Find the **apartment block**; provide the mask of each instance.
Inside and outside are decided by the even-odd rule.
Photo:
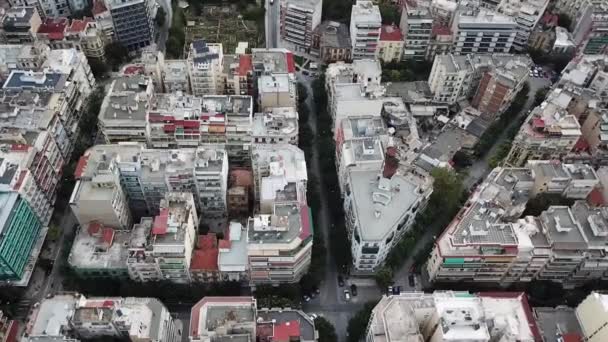
[[[424,0],[420,1],[413,0],[409,1],[405,1],[401,11],[401,15],[400,26],[404,42],[403,59],[408,60],[415,60],[420,61],[425,59],[427,50],[431,36],[434,19],[431,10],[431,2]]]
[[[232,95],[253,95],[254,84],[253,79],[253,64],[251,55],[243,54],[239,55],[224,55],[223,71],[222,74],[224,87],[223,94]]]
[[[398,27],[391,25],[383,25],[380,36],[378,48],[377,50],[378,58],[384,62],[400,61],[403,53],[404,44],[403,37]]]
[[[518,31],[518,27],[513,17],[485,10],[472,9],[461,11],[454,19],[452,25],[452,32],[454,32],[454,43],[452,51],[454,54],[461,55],[472,53],[508,53],[513,45]]]
[[[154,42],[155,32],[155,25],[154,20],[156,15],[157,5],[154,1],[146,0],[110,0],[106,2],[113,23],[114,35],[115,39],[127,48],[131,52],[136,52],[148,46]]]
[[[563,164],[551,161],[530,161],[525,168],[496,168],[471,196],[463,208],[435,243],[435,247],[427,264],[427,270],[432,281],[441,282],[463,281],[508,284],[537,280],[548,280],[561,283],[566,287],[575,287],[591,279],[603,279],[606,268],[605,254],[597,248],[604,243],[604,207],[594,208],[584,201],[599,183],[598,176],[590,166],[581,164]],[[544,193],[554,194],[577,200],[572,207],[562,206],[551,206],[537,217],[521,217],[529,199]]]
[[[527,48],[527,44],[531,33],[543,15],[549,3],[549,0],[528,0],[523,2],[511,0],[501,0],[496,9],[496,11],[501,14],[514,18],[517,25],[517,33],[513,42],[513,49],[518,52],[525,52]]]
[[[436,291],[433,293],[409,292],[398,295],[384,296],[372,311],[365,339],[368,342],[389,341],[461,341],[466,339],[479,342],[502,341],[541,342],[541,336],[525,293],[517,292],[494,292],[471,294],[467,292]]]
[[[91,12],[94,19],[103,33],[106,41],[112,41],[114,37],[114,25],[111,14],[104,0],[93,0]]]
[[[434,95],[434,100],[440,102],[444,102],[449,104],[453,104],[468,97],[473,80],[473,76],[474,70],[471,64],[465,56],[458,56],[451,54],[435,56],[434,61],[428,81],[430,90]]]
[[[43,299],[40,305],[36,307],[26,326],[24,341],[30,342],[46,340],[77,342],[81,340],[98,339],[117,339],[129,341],[177,342],[181,340],[181,322],[174,319],[162,302],[155,298],[115,297],[93,297],[87,298],[79,293],[64,293]]]
[[[580,123],[576,116],[570,113],[570,105],[576,101],[569,90],[565,88],[553,88],[543,103],[531,111],[514,140],[510,151],[506,159],[506,164],[514,166],[522,166],[527,160],[536,159],[560,159],[572,151],[582,135]]]
[[[85,56],[99,61],[103,61],[105,57],[105,48],[106,42],[103,31],[99,28],[97,23],[91,18],[85,17],[81,20],[76,19],[70,20],[64,17],[57,18],[46,18],[39,27],[36,33],[36,39],[46,44],[53,49],[75,49],[83,52]]]
[[[331,63],[341,61],[350,61],[352,58],[352,47],[349,32],[349,27],[342,23],[331,21],[323,21],[315,30],[313,37],[313,49],[318,50],[320,58],[326,63]]]
[[[283,107],[281,108],[270,108],[266,111],[262,113],[257,113],[253,116],[251,139],[253,144],[262,143],[282,144],[286,143],[294,145],[298,145],[298,114],[293,107]]]
[[[0,45],[0,75],[4,78],[8,77],[13,69],[19,69],[24,70],[29,68],[39,70],[44,62],[47,61],[47,57],[50,49],[46,44],[40,43],[34,43],[32,44],[22,44],[18,45],[14,44],[4,44]]]
[[[134,234],[142,243],[133,244],[129,246],[127,264],[128,272],[132,279],[143,282],[164,280],[179,283],[187,283],[191,282],[190,269],[194,250],[197,240],[197,233],[199,222],[192,193],[171,192],[166,194],[160,205],[159,215],[155,216],[151,225],[149,219],[143,219]]]
[[[205,297],[192,307],[190,318],[190,342],[205,341],[212,337],[217,339],[244,340],[258,340],[262,342],[279,341],[293,341],[312,342],[317,341],[319,337],[313,321],[309,316],[300,310],[257,308],[257,303],[254,297]]]
[[[42,23],[41,19],[35,7],[17,6],[7,10],[2,18],[2,30],[0,34],[3,43],[8,44],[20,44],[31,43],[35,41],[37,32],[39,27]]]
[[[313,32],[317,26],[321,23],[322,7],[322,0],[280,0],[280,36],[283,41],[281,45],[284,45],[294,51],[298,51],[309,52],[312,45],[312,40]]]
[[[290,74],[283,74],[277,75],[273,74],[259,76],[257,82],[259,108],[263,110],[278,107],[297,107],[297,91],[296,84]]]
[[[77,181],[70,202],[76,216],[83,225],[91,221],[98,221],[112,227],[130,229],[129,215],[123,214],[126,209],[123,193],[133,216],[138,217],[156,215],[159,211],[159,204],[168,192],[191,192],[195,197],[195,204],[201,211],[203,217],[223,216],[227,209],[226,197],[228,170],[228,158],[224,149],[220,146],[208,145],[190,149],[171,150],[147,149],[141,144],[120,144],[118,145],[97,145],[88,150],[80,159],[75,174]],[[105,183],[101,188],[95,184],[98,177]],[[103,204],[97,202],[111,199],[111,203]]]
[[[190,81],[190,88],[193,94],[197,96],[221,94],[223,90],[222,80],[223,56],[223,49],[221,44],[212,44],[208,43],[203,40],[195,40],[190,44],[187,61],[188,63],[188,73]]]
[[[350,33],[352,48],[352,59],[373,59],[376,54],[381,31],[382,22],[379,7],[371,1],[358,0],[352,7],[350,26]]]
[[[164,92],[171,93],[181,92],[187,94],[191,93],[190,86],[187,61],[183,60],[165,60],[162,66],[162,81]]]
[[[99,118],[99,127],[107,143],[132,142],[146,142],[146,118],[153,92],[154,87],[152,81],[149,77],[141,75],[133,75],[118,78],[112,82],[103,101],[100,111]]]
[[[247,282],[249,279],[249,263],[247,250],[248,228],[237,222],[230,222],[228,229],[227,236],[223,239],[219,241],[219,253],[217,262],[220,273],[221,279],[225,281],[234,281]]]
[[[577,47],[577,50],[589,55],[601,54],[605,51],[608,40],[608,36],[606,33],[606,19],[608,8],[608,4],[604,1],[585,1],[559,0],[556,4],[560,11],[569,15],[572,20],[571,26],[567,28],[572,32],[573,40]]]

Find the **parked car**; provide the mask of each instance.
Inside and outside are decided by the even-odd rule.
[[[314,288],[313,286],[313,290],[316,294],[320,294],[320,290],[319,288],[315,286]]]
[[[399,295],[401,292],[401,287],[399,286],[393,286],[393,295]]]
[[[408,280],[410,287],[415,287],[415,276],[412,274],[411,273],[408,277]]]
[[[338,283],[339,287],[343,287],[344,285],[344,280],[342,276],[340,274],[338,277]]]
[[[393,286],[388,286],[387,293],[389,295],[393,293]]]
[[[304,294],[303,299],[305,302],[309,302],[311,298],[307,295],[305,295]]]
[[[344,292],[345,300],[348,301],[349,301],[351,297],[350,296],[349,290],[345,289]]]
[[[316,315],[318,314],[313,313],[309,314],[310,318],[314,321],[315,320],[320,316]]]
[[[352,296],[357,296],[357,288],[356,284],[351,284],[350,288],[351,290]]]

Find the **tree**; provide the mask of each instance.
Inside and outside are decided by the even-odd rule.
[[[378,302],[369,302],[349,320],[347,328],[348,337],[347,340],[349,342],[360,342],[363,338],[368,325],[372,310],[373,310],[377,303]]]
[[[337,342],[338,340],[336,332],[334,327],[328,320],[323,317],[318,317],[314,320],[315,326],[319,334],[318,342]]]
[[[382,2],[384,3],[380,3],[379,7],[383,24],[390,25],[394,24],[399,25],[400,21],[400,14],[396,5],[386,2]]]
[[[129,52],[127,48],[118,42],[112,42],[107,44],[105,48],[105,53],[106,59],[109,65],[113,71],[118,71],[120,65],[128,61],[129,59]]]
[[[155,19],[155,21],[158,27],[163,27],[166,21],[166,14],[164,8],[161,6],[160,6],[157,11]]]
[[[549,91],[549,88],[542,88],[538,90],[537,90],[535,94],[534,100],[533,107],[535,107],[541,104],[545,99]]]
[[[353,1],[349,0],[332,0],[330,1],[323,1],[323,7],[322,12],[323,20],[331,20],[340,22],[348,24],[350,20],[351,13]]]
[[[100,61],[98,59],[90,58],[88,61],[90,67],[93,74],[96,78],[101,78],[106,76],[108,71],[108,66],[107,64]]]
[[[526,202],[526,207],[522,216],[539,216],[542,212],[546,210],[551,206],[571,206],[574,204],[574,200],[563,197],[559,194],[541,193]]]
[[[468,154],[459,150],[453,155],[452,160],[454,164],[457,169],[465,168],[471,166],[473,162]]]
[[[393,273],[392,269],[386,266],[380,269],[375,273],[374,277],[378,286],[382,290],[386,288],[393,283]]]
[[[571,31],[572,20],[568,14],[564,13],[559,13],[558,18],[558,25],[561,27],[568,29],[568,31]]]
[[[57,225],[53,224],[49,227],[47,234],[47,239],[51,241],[56,241],[61,235],[61,230]]]

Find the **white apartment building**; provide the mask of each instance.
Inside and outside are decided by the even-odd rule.
[[[152,224],[144,218],[137,228],[139,231],[133,233],[141,243],[133,243],[129,246],[127,264],[128,271],[131,278],[137,281],[158,281],[163,280],[178,283],[190,283],[190,265],[194,248],[197,240],[197,233],[199,224],[193,194],[184,192],[171,192],[166,194],[160,205],[160,214],[154,217]]]
[[[515,0],[501,0],[496,9],[498,13],[513,17],[517,25],[517,33],[513,43],[513,50],[520,52],[524,52],[527,48],[528,39],[532,31],[544,13],[549,3],[549,0],[527,0],[523,2]]]
[[[154,89],[153,82],[149,77],[141,75],[134,75],[132,76],[123,76],[113,81],[103,101],[99,115],[99,127],[104,136],[105,140],[108,144],[123,142],[146,142],[146,118],[152,96]]]
[[[280,144],[287,143],[294,145],[298,145],[298,114],[294,107],[284,107],[280,108],[271,108],[264,112],[255,114],[253,118],[252,133],[252,144],[263,143],[276,143]]]
[[[598,248],[606,241],[606,220],[604,215],[606,207],[595,208],[580,199],[570,208],[566,206],[551,206],[538,217],[531,216],[520,218],[528,200],[542,193],[557,194],[567,198],[577,199],[586,198],[599,183],[596,173],[590,166],[579,164],[563,164],[551,161],[532,161],[524,168],[496,168],[471,196],[466,205],[437,240],[426,267],[432,282],[482,282],[506,284],[531,281],[537,279],[558,282],[569,288],[580,285],[591,279],[603,279],[608,264],[605,255]]]
[[[400,26],[404,41],[403,59],[408,60],[414,60],[421,61],[425,59],[427,50],[431,36],[434,19],[431,10],[431,1],[405,1],[402,8]]]
[[[430,90],[433,94],[435,101],[444,103],[453,104],[468,97],[473,79],[474,70],[468,59],[464,56],[458,56],[451,54],[435,56],[434,61],[428,81]]]
[[[181,322],[173,319],[167,308],[157,298],[113,297],[93,297],[87,298],[79,293],[65,293],[43,299],[30,317],[25,329],[26,336],[22,341],[31,342],[46,340],[77,342],[81,339],[123,339],[128,341],[175,342],[182,341]]]
[[[312,35],[315,28],[321,23],[322,9],[322,0],[280,0],[280,27],[281,45],[294,51],[298,51],[309,52],[312,44]]]
[[[272,74],[270,75],[263,75],[259,76],[257,81],[258,95],[258,102],[260,110],[266,110],[278,107],[297,107],[297,92],[296,83],[290,74]]]
[[[218,267],[221,277],[225,281],[248,281],[249,269],[249,264],[247,252],[247,244],[248,232],[247,227],[237,222],[230,222],[229,229],[227,236],[224,240],[220,240],[219,244]]]
[[[575,103],[576,99],[568,88],[553,88],[543,103],[531,111],[514,140],[510,151],[506,159],[507,165],[516,166],[522,166],[527,160],[536,159],[559,159],[572,150],[582,135],[581,126],[576,116],[570,113],[570,105]]]
[[[591,292],[576,308],[576,317],[580,325],[585,340],[591,342],[598,342],[608,340],[608,295],[596,292]]]
[[[454,34],[454,43],[452,51],[454,54],[461,55],[472,53],[508,53],[514,43],[518,30],[517,24],[513,17],[486,10],[470,9],[463,9],[454,19],[452,25],[452,31]]]
[[[190,89],[189,72],[187,60],[165,60],[162,64],[162,68],[161,72],[162,76],[162,82],[165,92],[170,93],[180,92],[188,94],[191,93]]]
[[[227,192],[228,166],[228,156],[225,150],[218,146],[213,146],[207,147],[201,146],[196,150],[196,154],[194,168],[194,175],[197,193],[199,207],[204,217],[223,217],[227,212],[227,201],[226,196]]]
[[[350,26],[350,34],[352,45],[352,59],[373,59],[376,54],[381,30],[382,22],[379,7],[371,1],[363,0],[358,0],[352,7]]]
[[[471,294],[467,292],[435,291],[434,293],[408,292],[398,295],[384,296],[372,311],[365,339],[366,342],[429,341],[466,341],[487,342],[493,341],[516,342],[534,342],[539,340],[540,335],[525,293],[517,292],[485,293]]]
[[[222,44],[215,44],[207,43],[203,40],[195,40],[190,45],[187,61],[188,63],[188,74],[190,81],[190,89],[195,96],[223,94],[223,81],[222,77],[223,61],[223,49]]]
[[[411,226],[418,211],[424,208],[432,192],[432,181],[429,177],[414,170],[399,170],[399,159],[397,159],[397,149],[393,147],[388,147],[384,159],[382,169],[361,169],[354,167],[348,169],[345,186],[351,191],[344,194],[344,209],[346,217],[346,224],[349,235],[354,269],[365,272],[374,272],[381,266],[391,249]]]

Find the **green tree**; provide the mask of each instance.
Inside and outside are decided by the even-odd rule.
[[[164,8],[161,6],[160,6],[157,11],[155,19],[156,25],[159,27],[163,27],[166,21],[166,14]]]
[[[56,241],[60,237],[62,232],[58,225],[52,224],[49,228],[47,234],[47,239],[51,241]]]
[[[382,23],[386,25],[390,25],[392,24],[399,25],[400,21],[400,14],[397,5],[388,2],[380,3],[379,7],[382,19]]]
[[[319,336],[318,342],[337,342],[338,340],[336,332],[334,326],[326,319],[322,317],[318,317],[314,321],[316,330],[318,330]]]
[[[377,304],[377,302],[369,302],[349,320],[347,328],[348,337],[347,340],[349,342],[360,342],[364,337],[365,332],[369,323],[370,316],[372,311]]]
[[[129,61],[129,51],[125,46],[118,42],[112,42],[107,44],[105,48],[105,53],[106,59],[109,65],[113,71],[118,71],[120,65],[128,61]]]
[[[108,65],[97,59],[90,58],[88,61],[90,67],[93,74],[96,78],[100,78],[106,76],[108,71]]]
[[[574,200],[563,197],[559,194],[541,193],[526,202],[526,207],[522,216],[539,216],[542,212],[546,210],[551,206],[571,206],[574,204]]]
[[[571,31],[572,20],[570,16],[568,14],[564,13],[559,13],[558,18],[558,25]]]
[[[386,266],[381,268],[375,273],[374,277],[378,286],[381,290],[385,289],[390,285],[393,283],[393,272],[391,268]]]
[[[350,0],[332,0],[330,1],[323,1],[323,7],[322,12],[323,20],[331,20],[340,22],[348,24],[350,19],[353,2]]]
[[[538,90],[537,90],[535,94],[534,100],[533,107],[535,107],[541,104],[545,99],[549,91],[549,88],[542,88]]]

